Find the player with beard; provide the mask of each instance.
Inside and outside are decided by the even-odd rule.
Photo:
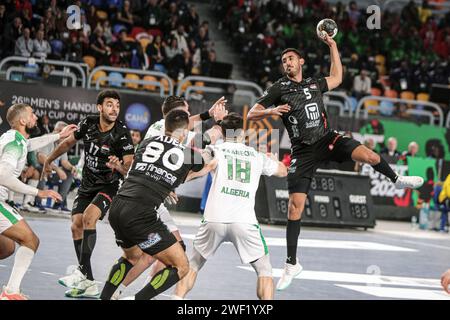
[[[66,296],[75,298],[79,297],[96,298],[99,294],[98,288],[93,276],[91,265],[91,257],[96,241],[96,224],[98,220],[102,220],[108,210],[113,198],[117,192],[121,180],[128,170],[133,160],[134,148],[129,132],[125,125],[117,119],[120,111],[120,96],[115,90],[104,90],[97,96],[97,107],[100,114],[96,116],[89,116],[80,122],[78,130],[59,145],[48,157],[44,165],[44,173],[48,173],[52,170],[50,164],[61,155],[70,150],[79,140],[83,140],[84,145],[85,163],[83,169],[81,184],[72,211],[72,235],[79,266],[72,274],[59,279],[59,283],[72,289],[66,292]]]
[[[288,132],[291,142],[291,163],[288,172],[288,183],[289,197],[288,218],[286,231],[287,249],[287,257],[283,273],[277,285],[278,290],[286,289],[290,284],[293,278],[303,270],[297,259],[297,243],[300,231],[300,221],[313,175],[318,166],[325,161],[343,162],[349,160],[369,164],[377,171],[387,177],[394,183],[396,188],[419,188],[423,183],[423,178],[414,176],[401,176],[395,173],[384,159],[377,154],[354,139],[344,136],[333,130],[329,126],[327,115],[324,105],[322,93],[338,87],[342,81],[342,67],[336,42],[327,35],[322,40],[329,46],[331,59],[330,76],[318,78],[303,78],[302,67],[305,61],[300,52],[293,48],[285,49],[280,56],[285,75],[273,84],[257,101],[248,114],[248,120],[259,120],[273,115],[280,116]]]
[[[0,259],[4,259],[13,254],[16,242],[20,245],[15,256],[13,267],[9,281],[0,295],[0,300],[27,300],[26,296],[21,293],[20,288],[21,282],[31,263],[39,245],[39,240],[30,227],[15,209],[6,203],[9,191],[45,198],[49,197],[57,201],[62,201],[61,195],[52,190],[40,190],[32,186],[24,184],[18,179],[27,161],[27,153],[41,148],[62,138],[66,138],[76,130],[75,124],[68,126],[58,134],[51,134],[27,140],[36,127],[37,118],[31,107],[25,104],[15,104],[8,109],[6,118],[12,129],[0,136]]]

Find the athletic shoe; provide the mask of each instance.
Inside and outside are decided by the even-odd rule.
[[[14,293],[8,292],[7,288],[3,286],[3,290],[1,294],[0,295],[0,300],[29,300],[29,298],[23,294],[21,293]]]
[[[395,188],[398,189],[402,189],[407,188],[414,189],[418,188],[422,186],[424,182],[424,178],[417,176],[398,176],[397,180],[395,183]]]
[[[22,208],[24,210],[33,213],[46,213],[46,210],[37,206],[35,206],[29,202],[25,204],[24,204]]]
[[[77,267],[74,271],[67,276],[63,277],[58,280],[58,283],[66,287],[70,288],[74,288],[82,281],[86,279],[85,274],[84,276],[78,268]]]
[[[296,276],[300,274],[303,269],[303,268],[299,263],[297,258],[295,266],[289,263],[285,263],[285,267],[283,271],[282,275],[279,281],[278,281],[276,289],[280,291],[285,289],[290,285],[292,281]]]
[[[88,298],[97,299],[100,297],[100,293],[97,284],[95,280],[91,280],[85,279],[78,283],[76,287],[69,290],[65,292],[65,296],[67,297],[76,298]]]
[[[118,300],[135,300],[135,296],[128,296],[126,297],[121,298]]]

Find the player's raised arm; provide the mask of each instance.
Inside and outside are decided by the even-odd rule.
[[[336,42],[328,35],[325,35],[323,40],[330,48],[330,59],[331,57],[330,75],[325,78],[328,86],[328,90],[331,90],[337,87],[342,83],[343,75],[343,69],[338,50]]]
[[[214,112],[217,107],[225,107],[225,105],[227,101],[223,95],[222,97],[215,102],[210,108],[209,110],[204,112],[200,114],[194,115],[189,117],[189,125],[188,130],[193,130],[194,128],[194,124],[197,122],[201,122],[209,119],[213,117],[214,116]]]

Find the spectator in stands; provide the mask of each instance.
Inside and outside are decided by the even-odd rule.
[[[79,37],[77,33],[74,33],[70,38],[70,42],[67,46],[66,51],[66,60],[74,62],[80,62],[82,61],[83,53],[83,44]]]
[[[142,140],[142,135],[140,131],[138,130],[133,129],[131,130],[130,131],[130,135],[132,139],[133,145],[135,148],[136,149]]]
[[[192,58],[192,67],[199,71],[197,72],[200,73],[201,63],[201,52],[196,43],[194,39],[191,38],[189,41],[189,51]]]
[[[359,100],[360,99],[364,96],[372,94],[371,93],[371,89],[372,85],[371,80],[368,74],[367,70],[361,70],[360,74],[355,77],[354,80],[353,85],[352,94],[355,98]]]
[[[119,38],[112,46],[113,50],[112,51],[112,65],[118,64],[117,65],[125,68],[129,67],[131,62],[132,50],[137,48],[136,47],[135,43],[127,40],[127,31],[124,29],[119,32]]]
[[[202,74],[206,76],[210,76],[211,74],[211,70],[213,65],[216,61],[216,54],[215,50],[211,50],[208,52],[208,56],[207,60],[202,63]]]
[[[31,151],[33,152],[28,152],[27,157],[27,163],[21,175],[21,180],[25,183],[33,187],[37,187],[39,182],[40,176],[41,170],[42,172],[42,167],[37,160],[36,151]],[[35,197],[29,195],[25,195],[23,199],[22,208],[27,211],[37,213],[45,213],[45,209],[35,203]]]
[[[22,21],[20,17],[15,17],[12,22],[6,25],[5,29],[4,29],[1,48],[2,52],[2,57],[6,57],[14,54],[15,50],[15,41],[21,36],[23,31],[22,28],[23,28]]]
[[[180,23],[179,23],[176,30],[174,30],[171,32],[171,36],[177,40],[178,48],[182,51],[188,51],[188,47],[186,37],[187,39],[187,35],[184,29],[184,25]]]
[[[38,31],[36,35],[36,39],[33,40],[33,56],[38,58],[42,58],[44,59],[51,53],[51,49],[50,45],[46,39],[44,39],[44,32],[40,30],[41,31]]]
[[[123,6],[122,8],[117,14],[117,23],[123,24],[127,29],[127,32],[131,32],[131,30],[134,25],[134,16],[131,11],[131,8],[130,1],[126,0],[123,2]]]
[[[46,114],[45,114],[40,118],[38,119],[38,123],[39,135],[49,134],[53,131],[53,127],[51,123],[50,122],[49,116]]]
[[[90,43],[90,47],[92,54],[96,59],[97,61],[97,65],[109,65],[109,60],[112,51],[110,47],[106,44],[106,40],[103,36],[103,31],[101,26],[97,26],[95,30],[94,29],[94,34],[91,38]]]
[[[149,59],[149,70],[153,70],[156,64],[163,64],[164,62],[165,56],[165,51],[162,44],[162,39],[160,35],[156,35],[156,36],[153,41],[153,36],[150,36],[150,42],[147,46],[146,49],[146,53]]]
[[[199,20],[200,22],[199,16],[197,12],[196,8],[194,4],[190,4],[192,5],[189,5],[189,13],[187,14],[184,22],[188,29],[187,28],[187,32],[191,34],[194,32],[196,32],[199,26]]]
[[[30,36],[30,29],[28,28],[24,28],[22,36],[19,37],[15,43],[15,55],[25,57],[31,57],[31,56],[33,52],[33,41]]]
[[[397,149],[398,143],[396,138],[394,137],[390,137],[387,142],[387,147],[383,148],[380,152],[381,155],[388,155],[386,156],[397,158],[401,156],[401,154]]]
[[[403,153],[399,160],[403,161],[403,162],[406,166],[407,162],[407,157],[415,157],[419,150],[419,146],[416,141],[411,141],[408,146],[408,150],[404,152]]]
[[[6,26],[7,22],[6,8],[4,4],[0,3],[0,31],[3,31]],[[2,37],[2,36],[1,32],[0,35],[0,41]]]
[[[107,44],[109,45],[110,44],[114,41],[114,38],[109,20],[105,20],[102,25],[103,31],[103,35]]]
[[[145,28],[149,29],[150,28],[161,28],[162,26],[162,22],[164,18],[165,14],[164,10],[158,5],[158,0],[147,0],[147,2],[144,7],[144,11],[142,12],[145,12],[143,24]]]

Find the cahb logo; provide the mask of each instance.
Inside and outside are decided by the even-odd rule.
[[[145,130],[150,125],[151,115],[148,109],[145,105],[138,103],[134,103],[129,106],[126,112],[125,117],[126,124],[129,129],[133,129],[141,131]]]

